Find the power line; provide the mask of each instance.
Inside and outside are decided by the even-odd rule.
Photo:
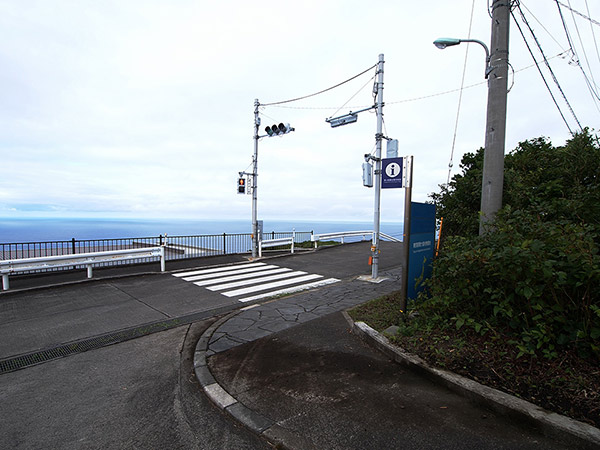
[[[574,63],[581,71],[589,91],[594,101],[600,100],[597,90],[597,86],[591,72],[591,68],[579,30],[579,29],[573,15],[573,20],[576,31],[580,41],[588,69],[590,70],[590,76],[589,78],[583,67],[576,51],[561,10],[560,6],[560,2],[556,1],[559,12],[565,33],[573,54],[574,56]]]
[[[596,25],[600,26],[600,22],[597,21],[575,10],[569,5],[567,5],[557,0],[557,3],[562,6],[568,9],[572,12],[578,15]]]
[[[598,56],[598,60],[600,61],[600,53],[595,33],[593,28],[592,23],[590,23],[590,27],[594,42],[596,51],[596,55]],[[587,0],[586,1],[586,8],[588,15],[590,15],[589,10],[589,8]]]
[[[363,75],[378,66],[375,64],[362,72],[344,81],[333,86],[315,93],[296,98],[282,101],[262,104],[262,106],[270,106],[283,104],[297,101],[316,96],[334,89],[355,79]]]
[[[482,81],[462,87],[425,95],[393,101],[386,101],[386,106],[414,102],[451,94],[476,87],[484,85],[488,82],[486,81]],[[336,110],[338,106],[295,106],[273,105],[278,108],[301,110]],[[346,105],[346,107],[353,109],[368,108],[370,105],[361,104],[363,105]],[[524,71],[536,66],[537,62],[533,61],[536,63],[516,70],[513,72],[518,73]],[[550,60],[560,57],[564,57],[567,51],[563,51],[547,59]]]
[[[582,129],[581,125],[557,79],[539,43],[520,6],[517,4],[515,9],[518,9],[524,24],[527,26],[543,58],[543,60],[564,100],[571,113],[578,125],[580,129]],[[521,34],[529,52],[532,57],[541,76],[559,112],[571,134],[573,133],[560,108],[538,64],[520,25],[516,19],[513,11],[510,12]]]
[[[452,170],[453,166],[453,161],[456,141],[459,122],[461,108],[462,102],[462,97],[464,89],[464,85],[466,74],[467,68],[468,54],[468,50],[470,46],[466,46],[464,63],[463,68],[463,72],[461,81],[461,85],[457,109],[455,123],[454,131],[451,149],[451,153],[449,162],[448,167],[448,171],[447,184],[449,184]],[[470,39],[471,35],[474,11],[475,4],[475,0],[473,0],[468,33],[467,38]]]

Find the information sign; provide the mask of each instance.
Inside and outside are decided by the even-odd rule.
[[[403,158],[383,158],[382,161],[382,177],[381,188],[403,188],[403,175],[402,171],[403,163]]]

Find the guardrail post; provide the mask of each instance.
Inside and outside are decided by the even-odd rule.
[[[227,254],[226,253],[226,233],[223,233],[223,255]]]
[[[163,272],[166,270],[165,251],[165,247],[163,246],[161,246],[160,253],[160,260],[161,272]]]
[[[292,234],[291,252],[293,255],[294,251],[295,237],[295,229],[293,229]]]
[[[75,238],[72,238],[72,254],[76,254],[76,242]]]
[[[90,279],[92,278],[93,274],[93,269],[91,264],[88,264],[87,267],[87,278]]]
[[[9,290],[9,275],[7,274],[2,274],[2,280],[3,290]]]

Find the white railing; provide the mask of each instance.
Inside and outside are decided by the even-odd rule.
[[[394,242],[398,242],[399,243],[403,241],[394,237],[381,232],[380,233],[380,238],[384,239],[388,241]]]
[[[161,271],[165,272],[165,259],[164,246],[158,247],[149,247],[145,248],[74,254],[5,260],[0,260],[0,273],[2,277],[3,290],[9,290],[9,275],[27,271],[52,269],[73,266],[87,266],[87,278],[92,278],[92,269],[94,265],[103,264],[119,261],[156,257],[160,257]]]
[[[295,231],[293,231],[291,237],[278,238],[266,240],[260,239],[258,245],[259,258],[262,257],[262,249],[265,248],[283,246],[287,245],[291,245],[291,253],[294,253]]]
[[[318,245],[318,241],[332,239],[340,239],[342,244],[344,244],[344,238],[353,237],[357,237],[362,236],[364,242],[366,236],[370,236],[372,241],[373,237],[373,231],[369,230],[370,231],[355,231],[341,232],[329,233],[315,234],[311,236],[311,241],[315,242],[315,249]],[[383,239],[394,242],[402,242],[402,241],[394,237],[381,232],[379,234],[381,239]]]
[[[329,233],[315,234],[311,236],[311,241],[315,242],[315,249],[318,245],[318,241],[322,240],[337,239],[341,239],[341,243],[344,244],[344,238],[351,237],[355,237],[362,236],[365,241],[365,236],[370,235],[372,238],[373,231],[349,231],[347,232],[341,232]]]

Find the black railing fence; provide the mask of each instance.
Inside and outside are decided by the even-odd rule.
[[[50,256],[86,253],[160,246],[165,246],[165,257],[166,261],[232,254],[238,254],[251,253],[252,241],[251,234],[247,233],[232,234],[224,233],[223,234],[178,236],[162,235],[151,237],[120,238],[79,240],[75,239],[60,241],[47,241],[8,243],[0,243],[0,260],[10,260]],[[273,232],[263,233],[263,239],[289,238],[293,236],[294,232]],[[295,243],[310,241],[312,232],[295,232]],[[128,262],[115,262],[114,265],[123,264]],[[142,260],[134,262],[150,262]]]

